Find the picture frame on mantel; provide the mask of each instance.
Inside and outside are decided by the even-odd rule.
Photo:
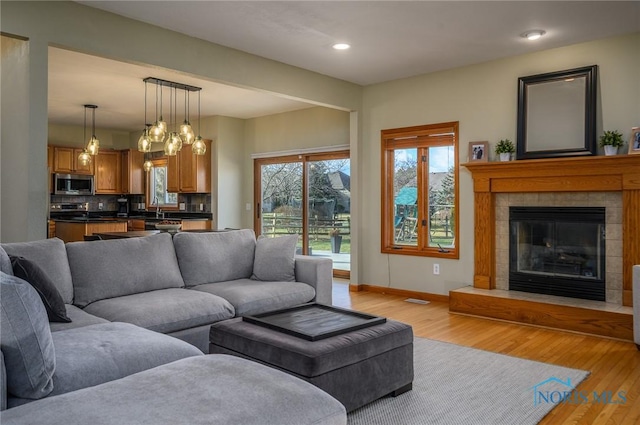
[[[631,135],[629,141],[629,149],[628,153],[631,154],[640,154],[640,127],[633,127],[631,130]]]
[[[597,86],[597,65],[584,67],[518,78],[518,102],[516,160],[527,159],[597,155],[596,130]]]
[[[489,151],[488,148],[488,141],[476,141],[474,142],[469,142],[468,162],[488,162]]]

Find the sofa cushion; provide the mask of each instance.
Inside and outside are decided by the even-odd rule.
[[[167,232],[146,237],[102,241],[98,243],[80,242],[67,243],[67,250],[75,292],[74,304],[83,307],[95,301],[161,289],[184,287],[184,282],[181,276],[171,238]]]
[[[82,327],[103,323],[110,323],[108,320],[92,315],[73,305],[69,304],[65,304],[66,312],[67,315],[72,321],[68,323],[60,322],[50,322],[49,326],[52,332]]]
[[[264,281],[295,281],[295,253],[298,240],[298,235],[289,235],[272,238],[268,238],[261,235],[257,240],[255,252],[252,279]]]
[[[199,285],[189,289],[216,295],[229,301],[235,309],[236,316],[258,314],[299,305],[314,300],[315,292],[312,286],[299,282],[264,282],[247,279],[239,279],[234,281]]]
[[[7,374],[7,390],[9,394],[18,397],[32,399],[37,399],[47,396],[53,389],[53,376],[56,365],[55,352],[46,312],[41,300],[34,288],[22,279],[0,272],[0,349],[3,351]]]
[[[42,270],[46,271],[51,280],[55,284],[65,304],[70,304],[73,302],[74,290],[67,254],[64,242],[61,239],[55,238],[48,239],[29,242],[11,243],[7,243],[2,245],[8,255],[21,256],[30,260],[37,264]]]
[[[251,277],[253,269],[254,254],[256,242],[253,230],[244,229],[226,232],[196,233],[181,232],[175,235],[173,240],[180,267],[186,286],[193,286],[205,283],[219,282]]]
[[[228,301],[211,294],[205,294],[181,288],[170,288],[97,301],[86,307],[83,311],[108,320],[131,323],[157,332],[168,333],[203,325],[230,318],[234,316],[234,308]]]
[[[6,273],[4,274],[13,275],[13,271],[10,259],[8,255],[4,249],[0,245],[0,271]]]
[[[269,367],[251,361],[224,355],[208,355],[187,358],[97,386],[49,398],[2,412],[2,425],[33,424],[90,424],[113,425],[131,424],[142,425],[175,424],[310,425],[347,425],[345,407],[328,394],[309,383]]]
[[[45,307],[50,322],[71,322],[71,320],[66,314],[66,310],[64,302],[55,285],[44,271],[36,264],[29,260],[22,257],[10,256],[11,262],[15,276],[20,278],[32,285],[40,297]]]
[[[148,369],[184,358],[204,354],[192,345],[175,338],[125,323],[104,323],[52,333],[57,363],[53,378],[54,388],[50,396],[64,393],[118,379]]]

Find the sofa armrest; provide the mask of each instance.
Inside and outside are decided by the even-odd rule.
[[[332,268],[332,260],[329,258],[321,258],[303,255],[295,255],[295,271],[296,281],[308,284],[314,288],[316,292],[315,302],[330,305],[332,304],[332,285],[333,281]]]
[[[634,341],[637,345],[640,351],[640,265],[633,265],[632,281],[633,307],[634,337]]]

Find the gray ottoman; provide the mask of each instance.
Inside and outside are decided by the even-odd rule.
[[[286,372],[310,382],[330,394],[343,404],[349,412],[386,395],[398,395],[411,389],[413,378],[413,335],[411,325],[389,320],[385,323],[316,341],[309,341],[236,318],[212,324],[210,334],[210,353],[230,354],[260,362]]]

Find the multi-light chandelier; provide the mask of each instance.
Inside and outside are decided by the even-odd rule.
[[[183,144],[192,145],[192,152],[196,155],[203,155],[206,151],[206,146],[200,134],[200,92],[202,88],[152,77],[144,78],[145,86],[145,128],[138,141],[138,150],[146,153],[150,152],[153,143],[163,143],[164,153],[169,156],[175,156],[182,148]],[[190,108],[190,93],[198,91],[198,136],[196,137],[189,120]],[[147,124],[147,83],[155,84],[155,119],[153,124]],[[181,125],[178,125],[177,117],[178,103],[178,89],[184,92],[184,119]],[[163,92],[165,87],[169,87],[169,124],[163,119]],[[152,166],[150,162],[146,160],[144,169],[149,170]]]
[[[87,109],[91,109],[92,113],[92,118],[91,137],[82,153],[79,154],[78,160],[82,166],[88,166],[91,162],[91,157],[97,155],[99,150],[99,141],[95,135],[95,110],[99,107],[91,104],[85,104],[84,107],[84,115],[83,140],[87,140],[86,134],[87,124]]]

